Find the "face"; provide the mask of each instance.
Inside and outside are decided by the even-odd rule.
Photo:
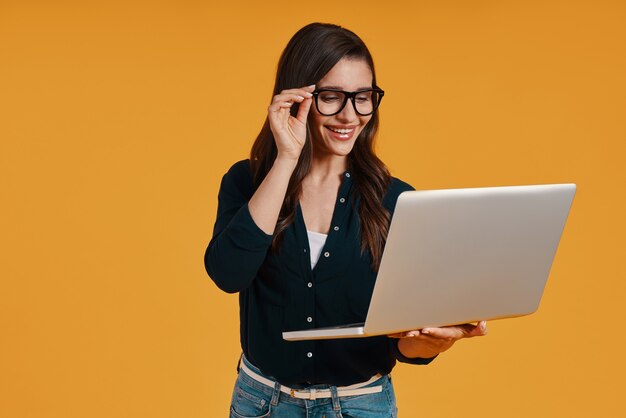
[[[319,157],[326,155],[346,156],[350,153],[360,133],[373,116],[360,116],[355,111],[352,103],[349,99],[342,111],[334,116],[323,116],[317,110],[315,104],[312,105],[308,118],[311,133],[314,156]],[[351,92],[366,89],[372,87],[373,76],[370,68],[364,60],[343,58],[317,83],[316,89],[329,88]]]

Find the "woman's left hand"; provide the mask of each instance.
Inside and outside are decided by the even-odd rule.
[[[429,358],[447,350],[457,341],[464,338],[469,338],[477,336],[483,336],[487,334],[486,321],[481,321],[477,325],[467,324],[452,326],[427,328],[389,335],[388,337],[399,338],[398,347],[401,353],[407,357],[412,358],[418,357],[425,358]]]

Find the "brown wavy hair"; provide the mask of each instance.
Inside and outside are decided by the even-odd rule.
[[[337,25],[321,23],[312,23],[299,30],[291,39],[279,59],[276,78],[272,97],[284,90],[318,83],[342,58],[358,59],[363,60],[369,65],[373,76],[372,85],[377,87],[373,59],[363,41],[353,32]],[[376,111],[358,137],[352,150],[347,157],[347,162],[355,187],[360,221],[361,243],[361,252],[370,251],[373,271],[378,271],[382,254],[389,228],[390,214],[382,205],[382,200],[391,180],[390,174],[384,163],[374,153],[374,140],[380,120]],[[271,250],[276,251],[279,247],[284,230],[294,221],[297,206],[302,189],[302,180],[309,172],[312,155],[310,133],[307,125],[307,139],[294,172],[291,177],[275,230]],[[257,188],[270,170],[277,155],[277,147],[267,118],[251,149],[250,160],[255,185]],[[290,110],[292,115],[296,115],[298,107],[296,102]]]

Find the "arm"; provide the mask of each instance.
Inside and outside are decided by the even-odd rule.
[[[240,292],[248,287],[256,275],[264,260],[272,241],[272,235],[285,194],[291,174],[296,164],[277,159],[266,177],[250,200],[246,202],[245,172],[240,174],[235,166],[223,178],[218,197],[218,212],[213,237],[206,250],[204,259],[206,271],[220,289],[229,293]]]
[[[250,213],[248,201],[253,190],[248,161],[243,161],[234,165],[223,177],[218,197],[218,210],[212,238],[206,250],[204,257],[205,268],[207,272],[219,288],[228,293],[238,292],[247,288],[257,273],[272,242],[272,235],[264,232],[255,222]]]
[[[272,241],[272,237],[291,177],[306,139],[306,119],[310,108],[313,86],[301,89],[285,90],[275,96],[268,110],[268,117],[277,148],[277,156],[272,167],[251,197],[252,187],[249,172],[236,165],[223,178],[218,198],[218,214],[212,239],[207,248],[204,259],[206,271],[220,289],[230,293],[243,291],[249,286],[261,267]],[[294,102],[301,102],[296,117],[291,116],[290,109]]]
[[[272,235],[274,231],[291,176],[297,165],[297,160],[279,157],[274,162],[272,167],[259,187],[248,203],[249,210],[252,217],[256,224],[267,234]]]

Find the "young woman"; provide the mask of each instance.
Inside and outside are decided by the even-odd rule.
[[[396,417],[397,411],[390,373],[397,361],[426,365],[458,339],[486,334],[485,323],[417,330],[399,335],[354,339],[287,342],[282,339],[282,331],[364,322],[395,203],[400,193],[414,188],[392,176],[374,152],[373,144],[379,122],[377,111],[384,93],[377,84],[373,60],[363,41],[355,33],[335,25],[315,23],[304,27],[291,38],[279,61],[273,96],[266,122],[252,147],[250,159],[235,163],[222,179],[213,237],[205,254],[205,269],[220,289],[230,293],[239,292],[242,359],[231,403],[231,417]]]

